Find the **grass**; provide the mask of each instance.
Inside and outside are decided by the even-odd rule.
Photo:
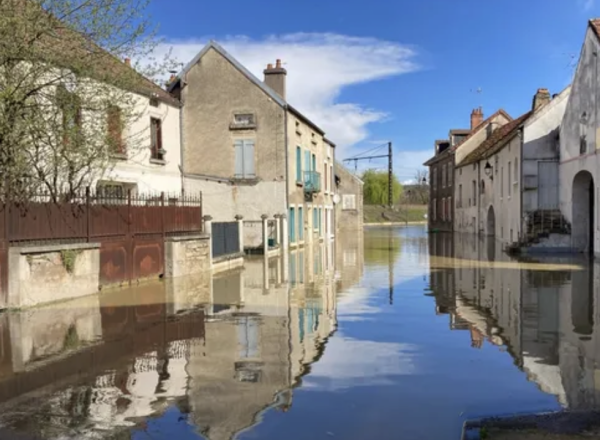
[[[426,218],[424,216],[427,212],[428,208],[427,205],[399,205],[391,209],[385,206],[377,205],[364,205],[364,223],[383,223],[392,222],[396,223],[411,222],[426,222]]]

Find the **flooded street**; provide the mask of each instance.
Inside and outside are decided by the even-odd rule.
[[[0,315],[0,425],[9,433],[33,439],[335,439],[459,439],[464,420],[493,415],[600,407],[600,351],[593,269],[584,262],[565,259],[517,262],[477,238],[427,233],[424,225],[399,228],[369,228],[363,236],[346,236],[331,244],[323,244],[266,260],[260,256],[247,260],[244,269],[223,274],[151,283],[70,302]]]

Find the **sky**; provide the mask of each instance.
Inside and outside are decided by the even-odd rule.
[[[548,88],[551,93],[558,93],[569,84],[578,59],[588,19],[600,16],[600,0],[343,0],[305,0],[301,2],[274,0],[227,0],[210,2],[203,0],[152,0],[149,11],[164,41],[158,51],[171,49],[178,60],[185,64],[211,39],[217,41],[260,79],[267,64],[281,58],[287,70],[287,100],[326,131],[326,136],[338,145],[335,158],[342,160],[391,141],[393,145],[394,170],[400,181],[409,182],[433,152],[434,140],[446,138],[450,128],[468,128],[471,109],[481,106],[486,116],[502,108],[515,118],[530,109],[533,95],[538,88]],[[358,171],[368,168],[387,169],[386,159],[361,162]],[[386,153],[384,148],[374,154]]]

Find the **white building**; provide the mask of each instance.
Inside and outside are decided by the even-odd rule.
[[[570,95],[560,130],[560,207],[563,214],[570,223],[572,232],[571,247],[580,252],[600,254],[600,223],[595,212],[598,204],[600,169],[600,157],[597,153],[600,146],[600,125],[598,121],[599,67],[598,53],[600,49],[600,18],[589,21],[580,57],[573,81]]]

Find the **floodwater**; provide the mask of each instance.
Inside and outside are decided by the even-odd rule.
[[[597,269],[585,262],[560,258],[520,262],[509,259],[486,241],[467,236],[427,235],[423,225],[398,228],[370,228],[363,234],[338,237],[334,243],[316,245],[281,257],[248,259],[244,269],[220,275],[145,284],[77,301],[0,315],[0,438],[73,439],[380,439],[459,439],[463,421],[484,416],[569,409],[587,409],[600,407],[600,346]]]

